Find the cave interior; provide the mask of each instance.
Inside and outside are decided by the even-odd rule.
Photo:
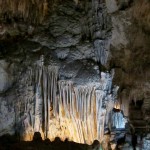
[[[21,150],[34,149],[45,150],[49,149],[56,150],[60,149],[69,150],[128,150],[132,149],[146,150],[150,149],[150,0],[12,0],[0,0],[0,150]]]

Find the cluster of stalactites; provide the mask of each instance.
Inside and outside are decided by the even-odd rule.
[[[41,62],[41,66],[37,66],[35,70],[36,70],[35,77],[36,77],[35,82],[36,89],[35,108],[35,120],[34,131],[40,131],[42,127],[41,126],[41,125],[44,121],[44,135],[46,139],[48,132],[49,128],[50,114],[50,110],[52,107],[54,116],[56,116],[57,112],[57,106],[58,106],[56,93],[57,91],[57,85],[58,67],[56,66],[49,66],[47,67],[43,65],[43,62]]]
[[[96,89],[92,86],[80,86],[74,87],[72,82],[70,81],[59,81],[59,108],[60,106],[59,114],[58,118],[64,117],[72,120],[76,127],[76,133],[77,131],[79,141],[78,142],[82,143],[89,142],[88,140],[92,141],[91,142],[95,139],[101,140],[103,136],[105,117],[105,112],[102,107],[102,101],[104,97],[104,92],[100,90],[94,90]]]
[[[107,64],[109,53],[110,42],[110,37],[111,33],[108,32],[108,31],[110,27],[108,26],[112,23],[111,22],[107,20],[110,20],[109,15],[107,13],[105,3],[104,1],[94,0],[92,0],[92,18],[95,25],[93,25],[90,29],[92,33],[91,33],[94,43],[93,41],[94,51],[96,59],[97,62],[100,63],[105,66]],[[105,33],[107,30],[107,34]],[[104,36],[107,35],[109,36]]]
[[[20,18],[33,23],[41,23],[48,12],[48,1],[46,0],[0,0],[0,13],[2,16],[3,14],[5,19],[18,18],[18,19]]]
[[[25,111],[27,115],[24,123],[26,128],[24,129],[27,134],[29,133],[28,127],[30,126],[30,131],[35,132],[40,132],[43,136],[43,138],[49,138],[52,140],[58,136],[62,139],[68,138],[69,139],[79,143],[86,143],[91,144],[96,138],[100,141],[103,139],[105,118],[107,112],[104,106],[104,101],[111,101],[113,96],[110,94],[111,88],[111,78],[106,77],[106,75],[104,72],[100,82],[102,86],[98,89],[92,85],[74,85],[73,81],[69,80],[58,80],[58,66],[44,66],[44,58],[45,57],[41,56],[40,61],[37,62],[33,69],[30,68],[28,72],[27,70],[28,77],[25,82],[26,86],[30,82],[30,89],[28,89],[28,85],[26,91],[28,91],[33,88],[35,96],[32,96],[32,100],[24,102],[27,103]],[[32,101],[32,109],[27,108]],[[65,126],[65,129],[62,129],[62,126]],[[57,126],[56,130],[54,128]]]

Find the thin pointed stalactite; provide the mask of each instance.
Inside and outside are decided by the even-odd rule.
[[[53,106],[55,109],[55,114],[56,112],[57,103],[55,106],[56,100],[56,95],[57,79],[57,67],[49,67],[43,66],[43,62],[41,62],[40,66],[36,66],[36,69],[39,71],[35,71],[35,84],[36,88],[35,107],[35,124],[34,122],[35,131],[39,131],[41,130],[40,127],[42,123],[42,119],[44,123],[44,134],[45,138],[47,138],[49,129],[50,119],[50,110],[51,104],[50,106],[51,100],[54,105]],[[45,113],[42,115],[42,111],[43,112]],[[44,116],[44,118],[42,117],[43,116]],[[42,110],[43,108],[43,111]]]
[[[44,124],[45,138],[47,138],[47,109],[48,111],[47,106],[48,106],[47,103],[47,72],[46,68],[44,68],[43,75],[43,86],[44,100]]]
[[[101,130],[104,130],[104,126],[102,121],[105,121],[101,118],[103,118],[102,113],[103,113],[102,110],[102,100],[104,96],[104,92],[100,90],[97,90],[96,93],[96,107],[97,111],[96,109],[97,115],[96,113],[97,121],[97,138],[100,139],[102,138]],[[99,125],[102,124],[101,126]]]
[[[47,91],[48,89],[48,105],[47,112],[48,110],[47,114],[48,112],[47,125],[47,131],[49,135],[49,131],[50,119],[50,106],[51,108],[50,101],[50,86],[49,79],[50,79],[48,75],[47,85],[48,83],[47,87],[48,85],[47,89],[48,87]]]

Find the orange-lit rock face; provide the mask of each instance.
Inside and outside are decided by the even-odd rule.
[[[115,109],[120,109],[120,105],[117,101],[114,106]]]

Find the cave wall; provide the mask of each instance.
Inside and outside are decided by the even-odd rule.
[[[95,139],[102,140],[104,133],[104,124],[108,124],[109,120],[105,120],[106,113],[108,115],[112,108],[116,100],[118,87],[111,84],[114,74],[113,70],[106,72],[105,65],[106,67],[109,54],[111,31],[111,21],[109,15],[107,14],[106,7],[104,2],[95,1],[82,3],[76,3],[72,1],[67,1],[56,6],[57,8],[43,23],[36,26],[32,24],[26,24],[20,21],[8,23],[1,25],[1,60],[2,64],[1,85],[1,117],[0,135],[8,133],[12,134],[15,133],[20,135],[23,140],[32,140],[34,132],[40,132],[43,138],[43,139],[48,138],[52,140],[57,136],[64,140],[67,138],[76,142],[83,143],[92,143]],[[2,65],[6,66],[4,69]]]
[[[149,101],[149,91],[150,91],[149,87],[150,71],[149,73],[150,58],[150,54],[149,45],[150,41],[149,26],[149,16],[150,14],[149,9],[150,5],[149,1],[145,1],[140,0],[136,1],[111,1],[107,0],[106,3],[107,8],[112,20],[112,34],[110,50],[111,55],[110,66],[115,68],[115,77],[113,81],[120,86],[119,95],[118,99],[120,100],[121,108],[129,109],[129,104],[132,100],[136,102],[138,100],[146,100],[143,102],[147,104],[146,108],[150,106]],[[126,111],[126,116],[128,113]]]

